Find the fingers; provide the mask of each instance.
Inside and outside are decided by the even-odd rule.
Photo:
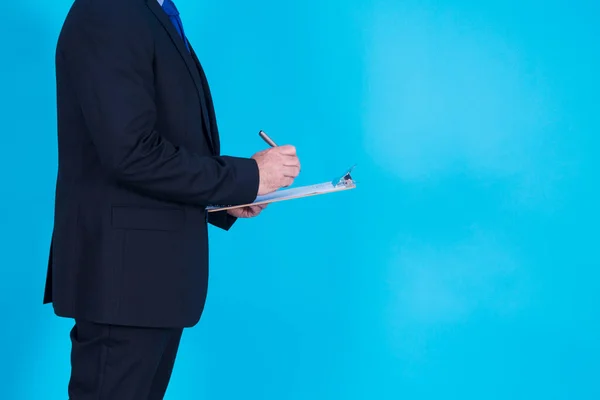
[[[295,146],[289,145],[274,147],[255,154],[253,157],[257,162],[259,168],[261,179],[259,186],[259,195],[263,195],[271,193],[280,188],[291,186],[300,172],[301,166],[297,155]]]
[[[247,215],[250,217],[254,217],[259,215],[267,206],[267,204],[259,204],[257,205],[248,206],[247,209]]]
[[[296,155],[296,150],[295,146],[289,145],[284,145],[275,148],[273,148],[278,150],[280,154],[292,156]]]
[[[283,164],[286,166],[300,166],[300,162],[298,157],[296,156],[283,155]]]
[[[290,167],[286,166],[282,168],[283,175],[286,177],[295,178],[299,175],[300,169],[299,167],[295,166]]]
[[[250,210],[250,212],[252,215],[256,215],[260,213],[260,212],[265,208],[260,205],[249,206]]]
[[[290,178],[296,178],[299,174],[301,166],[299,159],[296,154],[296,150],[294,146],[283,146],[277,149],[280,149],[283,156],[283,167],[282,171],[284,176]]]
[[[283,180],[283,184],[282,187],[287,187],[291,186],[294,181],[294,179],[295,178],[286,176]]]

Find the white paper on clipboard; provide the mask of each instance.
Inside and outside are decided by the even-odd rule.
[[[231,206],[215,206],[207,207],[207,212],[213,212],[255,205],[271,203],[324,194],[354,189],[356,187],[356,183],[352,178],[350,174],[354,166],[340,177],[328,182],[307,186],[279,190],[264,196],[258,196],[253,203]]]

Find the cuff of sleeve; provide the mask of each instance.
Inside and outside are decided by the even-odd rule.
[[[254,159],[248,158],[235,158],[236,178],[236,192],[237,204],[245,204],[254,202],[257,197],[259,187],[260,179],[258,165]]]

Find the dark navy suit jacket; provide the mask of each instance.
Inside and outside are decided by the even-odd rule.
[[[59,159],[55,204],[55,215],[44,303],[52,302],[56,315],[112,324],[157,327],[190,327],[198,322],[205,304],[208,276],[208,249],[207,222],[228,230],[235,220],[225,213],[207,214],[205,207],[212,204],[245,204],[256,199],[259,182],[258,166],[253,159],[219,156],[220,142],[209,88],[201,66],[194,52],[188,52],[184,42],[156,0],[76,0],[65,21],[57,43],[56,60]]]

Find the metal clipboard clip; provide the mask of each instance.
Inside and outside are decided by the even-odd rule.
[[[353,178],[352,179],[351,173],[356,166],[357,165],[354,165],[342,175],[338,177],[337,177],[330,183],[335,187],[354,187],[356,183]]]

